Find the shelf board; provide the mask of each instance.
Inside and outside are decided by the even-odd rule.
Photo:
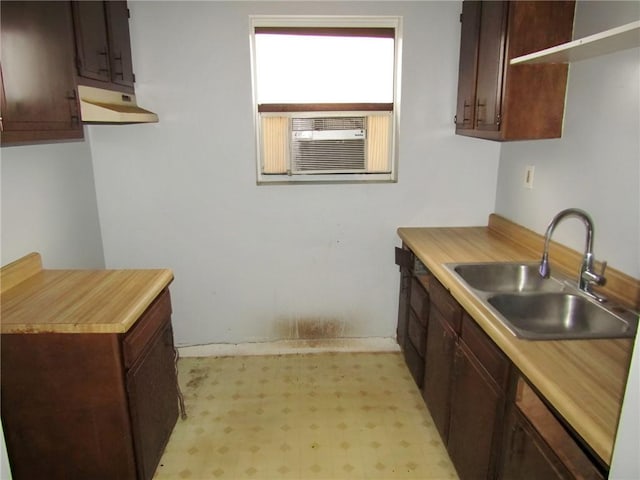
[[[511,59],[509,64],[513,65],[529,63],[563,63],[582,60],[626,49],[640,46],[640,20],[633,22],[573,41],[536,52]]]

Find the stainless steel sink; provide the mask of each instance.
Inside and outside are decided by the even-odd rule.
[[[538,272],[538,264],[530,263],[513,263],[494,262],[488,263],[456,264],[452,270],[471,287],[477,290],[495,292],[520,292],[543,291],[562,291],[562,283],[552,278],[545,279]]]
[[[516,262],[484,262],[482,263],[468,263],[446,264],[445,267],[456,276],[467,289],[479,300],[517,337],[533,340],[556,340],[610,338],[629,338],[635,335],[638,323],[638,314],[609,303],[602,304],[582,293],[576,286],[564,277],[555,276],[545,279],[538,274],[538,263]]]
[[[613,338],[634,337],[637,326],[637,316],[634,323],[632,316],[623,310],[617,314],[606,309],[586,297],[570,293],[540,293],[527,295],[511,294],[498,294],[489,296],[486,301],[501,314],[503,323],[517,336],[532,339],[559,339]]]

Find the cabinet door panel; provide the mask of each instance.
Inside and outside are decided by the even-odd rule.
[[[446,443],[448,436],[451,375],[456,338],[456,334],[442,317],[439,311],[434,307],[431,311],[428,327],[425,366],[424,383],[422,393],[435,424],[442,438]]]
[[[500,477],[503,480],[533,480],[544,479],[548,480],[573,478],[568,473],[548,446],[538,438],[535,432],[514,408],[508,417],[507,430],[509,434],[507,442],[508,449],[505,453],[505,459]]]
[[[453,378],[450,423],[447,449],[461,479],[493,478],[495,468],[494,451],[494,444],[501,431],[499,425],[504,407],[504,397],[471,353],[460,343],[456,349]]]
[[[406,341],[404,353],[405,361],[410,372],[415,382],[419,388],[422,388],[424,377],[424,371],[425,365],[424,358],[420,356],[411,341]]]
[[[477,49],[480,23],[480,1],[468,0],[463,3],[461,33],[461,41],[459,67],[458,88],[458,100],[456,112],[456,124],[457,128],[466,129],[470,129],[474,127],[476,95],[475,93],[476,87],[477,59],[478,51]]]
[[[73,38],[70,5],[65,2],[10,2],[4,1],[0,3],[1,13],[1,52],[3,97],[2,102],[2,143],[65,138],[82,138],[82,128],[79,117],[79,107],[75,89]]]
[[[411,342],[420,356],[424,358],[426,346],[426,330],[425,328],[411,309],[409,316],[408,332],[409,338]]]
[[[426,327],[428,321],[429,313],[430,297],[429,295],[416,277],[413,277],[411,283],[410,305],[412,309],[422,325]]]
[[[104,81],[110,81],[110,67],[104,1],[90,1],[76,1],[72,2],[74,18],[74,27],[76,38],[76,45],[78,69],[79,76]]]
[[[105,3],[107,19],[109,43],[111,56],[111,81],[119,85],[133,87],[134,81],[130,41],[129,22],[129,13],[126,1],[109,1]]]
[[[506,32],[507,2],[501,1],[482,2],[480,21],[480,30],[478,46],[478,65],[476,103],[476,128],[484,130],[499,130],[500,123],[502,86],[504,63],[504,40]]]
[[[132,369],[127,374],[126,380],[137,465],[139,480],[151,479],[154,473],[178,416],[178,394],[175,374],[173,337],[170,321],[168,319],[160,333],[150,342],[150,346]]]

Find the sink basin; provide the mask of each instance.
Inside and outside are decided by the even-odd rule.
[[[494,262],[492,263],[477,263],[457,264],[452,266],[453,271],[472,288],[482,291],[499,292],[523,292],[546,291],[562,291],[562,284],[553,278],[545,279],[538,274],[538,263],[512,263]]]
[[[517,336],[530,339],[573,339],[634,337],[637,327],[638,317],[620,308],[619,315],[604,308],[597,303],[580,295],[568,293],[538,293],[534,294],[495,294],[488,297],[487,301],[502,317],[503,323]]]
[[[445,264],[446,268],[460,280],[480,302],[490,309],[506,328],[518,337],[531,340],[553,340],[615,338],[629,338],[635,335],[638,323],[638,315],[609,303],[601,304],[580,292],[575,284],[563,277],[553,276],[547,279],[542,278],[538,272],[538,263],[516,262],[482,262],[480,263],[459,263]]]

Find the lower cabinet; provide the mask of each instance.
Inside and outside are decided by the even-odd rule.
[[[555,416],[549,408],[524,378],[516,374],[514,380],[514,401],[510,405],[505,427],[503,463],[500,478],[505,480],[538,479],[575,479],[600,480],[607,477],[606,469],[591,457],[573,437],[566,427]]]
[[[463,318],[462,330],[455,353],[452,380],[450,404],[450,420],[447,449],[461,479],[495,478],[499,448],[502,438],[502,425],[505,402],[505,390],[510,362],[466,313]]]
[[[168,290],[164,290],[135,324],[126,334],[95,333],[1,334],[1,401],[2,421],[13,479],[151,479],[178,416],[178,393],[171,322],[171,304]]]
[[[430,283],[431,305],[427,337],[425,375],[422,394],[455,467],[461,479],[475,479],[494,478],[497,465],[496,447],[501,443],[501,426],[505,402],[505,391],[510,362],[498,348],[463,310],[457,302],[434,276]]]
[[[569,478],[561,464],[555,460],[556,456],[525,419],[522,414],[514,410],[507,418],[506,429],[508,433],[508,448],[505,452],[505,459],[501,475],[502,480],[531,480],[561,478]]]
[[[448,295],[441,285],[433,277],[429,286],[433,292],[427,333],[425,359],[425,371],[422,392],[423,397],[431,413],[434,422],[443,440],[447,441],[449,429],[450,404],[453,364],[459,330],[460,309],[448,315],[442,313],[443,307],[443,295]]]
[[[417,384],[459,476],[463,480],[492,479],[510,480],[567,479],[575,478],[597,480],[607,477],[606,465],[591,455],[586,447],[546,405],[504,353],[408,248],[403,244],[402,254],[407,260],[400,298],[398,336],[408,366]]]

